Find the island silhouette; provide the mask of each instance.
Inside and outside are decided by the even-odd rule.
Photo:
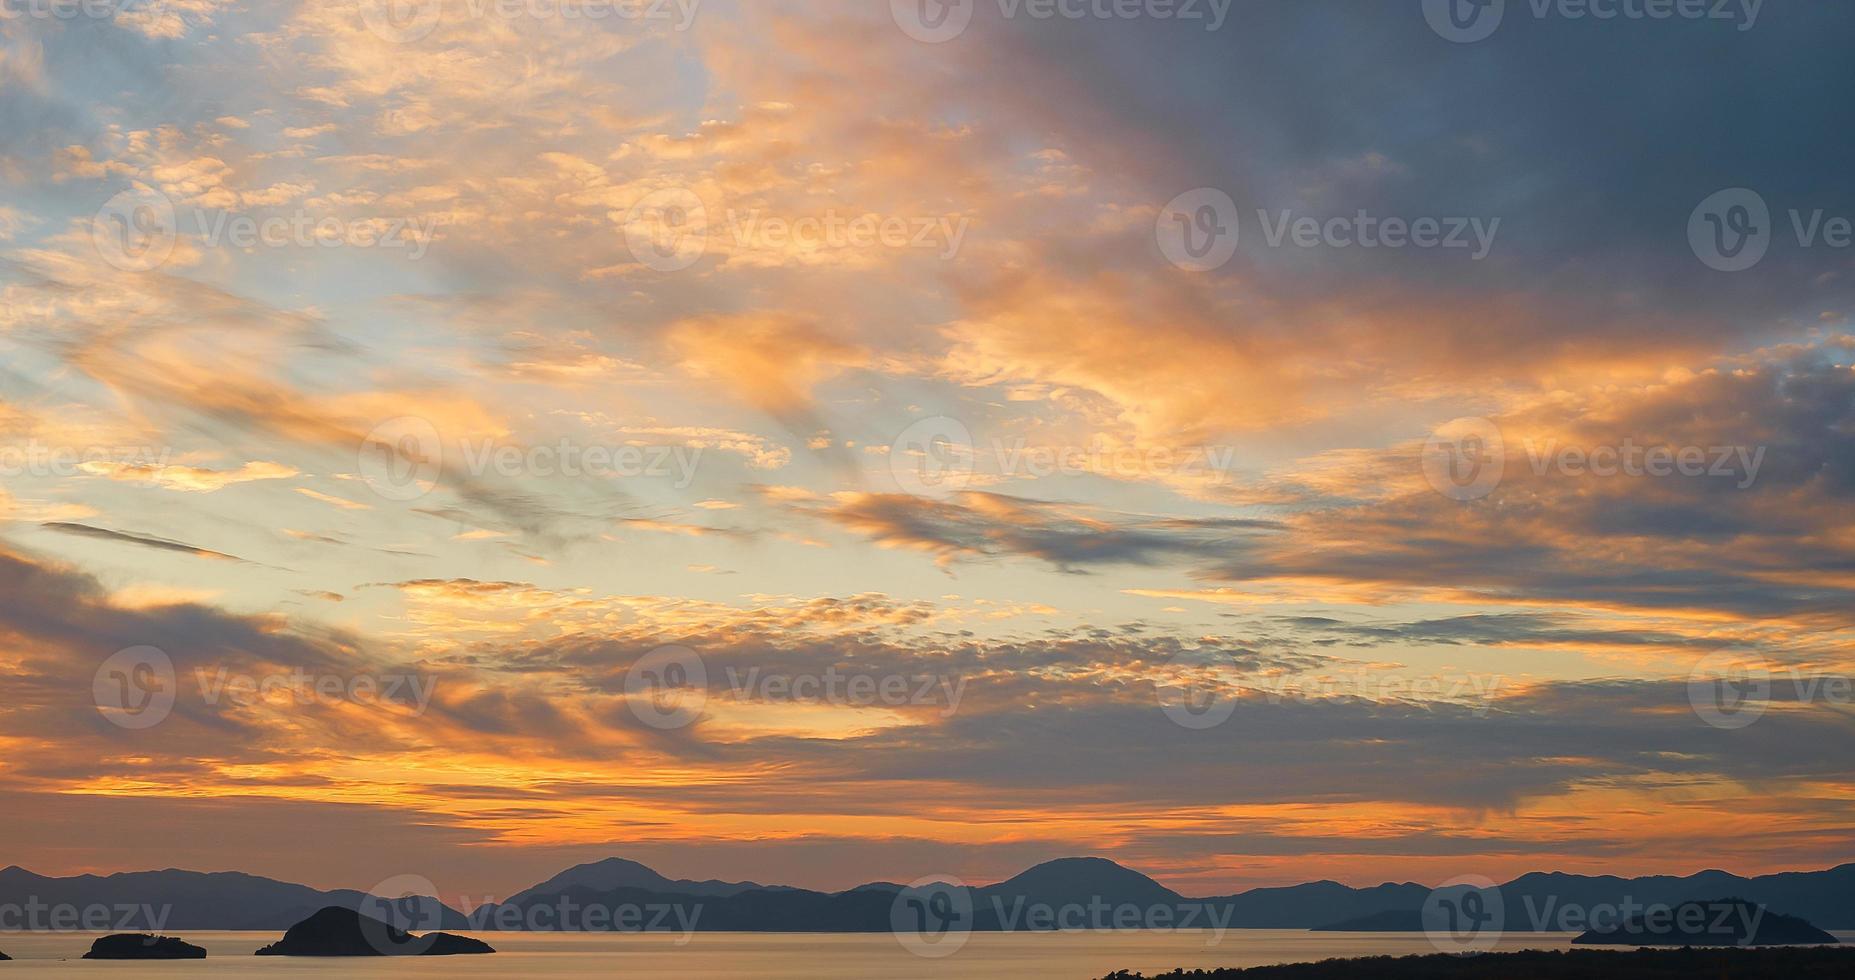
[[[390,956],[439,956],[495,953],[495,949],[480,940],[438,932],[414,935],[371,916],[344,907],[327,907],[291,927],[281,940],[255,951],[258,956],[343,957]]]
[[[205,949],[185,942],[178,938],[145,934],[117,934],[98,938],[93,944],[91,950],[81,958],[88,960],[158,960],[203,959],[208,955]]]

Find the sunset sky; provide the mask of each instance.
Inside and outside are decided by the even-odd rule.
[[[1102,855],[1197,896],[1325,878],[1357,884],[1550,870],[1628,874],[1821,868],[1855,859],[1855,713],[1831,680],[1855,673],[1855,180],[1855,6],[1767,0],[1750,19],[1589,19],[1513,1],[1491,37],[1450,37],[1409,2],[1191,4],[1202,17],[1056,15],[980,0],[954,37],[908,21],[914,0],[625,2],[566,18],[561,3],[191,0],[118,0],[110,17],[46,16],[47,0],[0,0],[0,814],[0,862],[54,875],[183,866],[361,889],[397,873],[429,877],[445,895],[507,895],[577,862],[624,855],[668,873],[835,888],[942,873],[987,882],[1058,855]],[[1713,724],[1691,695],[1735,668],[1772,678],[1769,711],[1744,728]],[[106,703],[119,651],[141,651],[173,711],[142,726]],[[338,678],[344,693],[226,693],[227,677]],[[411,677],[430,702],[348,695],[355,680]],[[1654,474],[1602,467],[1653,450],[1703,464]],[[1362,243],[1391,219],[1458,239]],[[1710,242],[1759,232],[1756,256]],[[840,692],[792,681],[863,677]]]

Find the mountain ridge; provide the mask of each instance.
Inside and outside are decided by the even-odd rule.
[[[916,895],[905,886],[877,881],[834,892],[742,881],[671,879],[634,860],[614,857],[571,867],[498,903],[487,903],[466,914],[431,897],[392,900],[420,910],[411,921],[426,928],[495,931],[498,914],[517,928],[532,928],[529,909],[606,907],[638,911],[632,921],[596,927],[649,929],[652,909],[689,912],[680,923],[685,928],[760,931],[863,931],[888,929],[891,908]],[[1098,856],[1078,856],[1044,861],[997,883],[962,888],[979,929],[1014,927],[1018,916],[1039,906],[1085,905],[1210,910],[1234,928],[1330,929],[1360,919],[1387,930],[1421,907],[1431,888],[1415,882],[1389,882],[1358,888],[1327,879],[1200,898],[1186,897],[1140,872]],[[326,906],[359,908],[370,896],[353,889],[320,890],[244,872],[146,871],[51,878],[14,865],[0,871],[0,901],[99,906],[135,914],[107,924],[108,931],[215,930],[278,930]],[[1584,907],[1621,901],[1674,904],[1730,893],[1826,929],[1855,929],[1855,861],[1816,871],[1783,871],[1748,878],[1712,868],[1684,876],[1656,875],[1633,878],[1552,871],[1528,872],[1500,885],[1513,931],[1532,931],[1529,919],[1571,905]],[[676,915],[661,914],[658,928],[678,928]]]

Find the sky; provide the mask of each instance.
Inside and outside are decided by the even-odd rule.
[[[1855,192],[1854,9],[1842,3],[1495,4],[1467,23],[1437,2],[1229,3],[342,0],[0,0],[0,809],[10,816],[0,861],[52,875],[185,866],[348,888],[416,874],[450,895],[506,896],[576,862],[623,855],[671,875],[840,888],[940,874],[990,882],[1059,855],[1107,856],[1193,896],[1327,878],[1357,885],[1545,870],[1626,874],[1821,869],[1854,858],[1850,629],[1855,626]]]

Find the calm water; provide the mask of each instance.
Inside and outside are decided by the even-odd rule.
[[[917,958],[888,935],[706,933],[679,947],[676,936],[542,933],[481,935],[499,950],[496,955],[390,960],[255,958],[252,951],[278,938],[278,933],[188,933],[181,937],[209,950],[206,961],[158,963],[92,963],[79,960],[97,934],[0,934],[0,949],[19,962],[0,964],[0,980],[21,976],[89,977],[164,974],[176,977],[435,977],[458,978],[503,976],[669,978],[709,980],[761,977],[779,980],[906,980],[940,978],[1091,980],[1123,967],[1149,973],[1184,967],[1252,966],[1344,956],[1425,954],[1434,952],[1422,934],[1315,933],[1286,930],[1231,930],[1219,938],[1210,932],[978,933],[956,954],[936,960]],[[1569,948],[1572,933],[1508,937],[1501,949]]]

